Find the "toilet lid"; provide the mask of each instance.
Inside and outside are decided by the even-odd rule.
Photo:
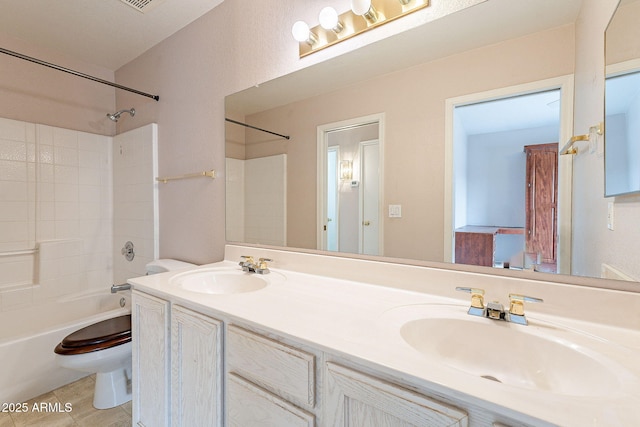
[[[90,346],[101,344],[107,342],[114,341],[125,342],[131,339],[131,315],[125,315],[119,317],[111,318],[94,324],[81,329],[69,335],[62,340],[62,346],[66,348],[74,348]]]

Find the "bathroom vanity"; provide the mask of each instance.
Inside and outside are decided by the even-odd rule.
[[[225,261],[192,269],[131,279],[133,291],[133,424],[141,426],[183,425],[276,426],[351,426],[370,425],[407,426],[637,425],[640,421],[640,370],[635,363],[640,346],[639,318],[640,294],[539,282],[533,288],[530,280],[391,263],[228,245]],[[471,296],[454,290],[458,285],[485,289],[487,299],[508,303],[508,294],[534,288],[544,303],[525,305],[529,326],[467,315]],[[269,275],[248,274],[237,264],[242,254],[272,258]]]

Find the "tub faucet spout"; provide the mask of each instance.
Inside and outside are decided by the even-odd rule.
[[[115,285],[114,283],[111,287],[111,293],[116,293],[119,291],[127,290],[131,289],[131,285],[127,283],[123,283],[125,284]]]

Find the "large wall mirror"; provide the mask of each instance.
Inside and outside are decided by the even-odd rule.
[[[640,0],[622,0],[607,29],[606,36],[606,56],[607,62],[606,99],[605,111],[606,115],[605,138],[605,196],[617,196],[640,193],[640,25]]]
[[[400,259],[439,262],[463,262],[456,243],[469,236],[458,233],[480,234],[477,244],[488,253],[486,260],[464,261],[509,273],[516,269],[535,269],[541,276],[549,273],[600,276],[571,270],[571,191],[570,156],[558,156],[558,149],[571,137],[573,95],[571,81],[575,60],[575,25],[583,0],[491,0],[351,52],[227,97],[226,118],[253,126],[249,128],[228,121],[226,125],[227,240],[231,242],[366,253],[366,231],[375,230],[378,255]],[[552,231],[534,243],[526,243],[531,225],[527,215],[529,174],[537,171],[535,165],[547,165],[539,171],[556,186],[539,190],[549,207],[533,223]],[[376,209],[366,215],[365,202],[376,199]],[[354,207],[348,221],[341,219],[347,205]],[[374,166],[381,179],[379,183],[369,174]],[[348,245],[339,239],[345,233],[353,240]],[[377,193],[368,198],[365,191],[373,187]]]

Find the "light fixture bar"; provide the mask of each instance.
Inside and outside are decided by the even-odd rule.
[[[333,30],[324,28],[320,25],[310,28],[310,32],[316,36],[313,45],[303,41],[299,42],[299,54],[300,58],[321,50],[333,45],[407,15],[429,6],[430,4],[429,0],[371,0],[371,9],[375,11],[375,21],[371,19],[373,16],[356,15],[351,9],[339,15],[338,20],[344,27],[338,32]]]

